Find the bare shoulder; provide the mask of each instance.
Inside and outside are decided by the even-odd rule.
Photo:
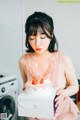
[[[27,59],[27,54],[24,54],[20,57],[19,62],[20,66],[21,65],[25,64],[25,59]]]
[[[72,67],[73,66],[71,58],[67,55],[62,53],[61,56],[61,60],[62,64],[66,67],[70,67],[71,66]]]
[[[22,64],[24,62],[25,54],[23,55],[19,58],[19,63]]]

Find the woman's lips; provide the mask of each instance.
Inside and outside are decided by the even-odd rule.
[[[36,48],[37,51],[40,51],[42,49],[40,48]]]

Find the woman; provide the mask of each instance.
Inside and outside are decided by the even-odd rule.
[[[57,90],[56,96],[57,96],[55,100],[56,104],[55,105],[56,109],[55,118],[57,120],[77,120],[78,115],[79,111],[77,107],[74,102],[70,99],[70,95],[71,96],[78,92],[78,85],[77,78],[75,73],[74,68],[71,61],[69,57],[58,50],[58,44],[56,38],[54,34],[54,27],[52,18],[46,14],[41,12],[36,12],[31,15],[31,17],[30,15],[26,21],[25,27],[26,39],[26,43],[27,53],[21,56],[19,63],[21,74],[24,82],[23,89],[23,90],[26,89],[26,85],[28,81],[33,81],[33,84],[37,84],[37,82],[39,83],[45,79],[50,79],[53,85],[59,88],[59,90]],[[29,119],[33,119],[33,118],[29,118]],[[40,120],[42,119],[38,118],[37,119],[41,119]]]

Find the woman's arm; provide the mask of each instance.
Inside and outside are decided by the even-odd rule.
[[[57,92],[57,96],[58,96],[55,101],[56,101],[56,107],[57,107],[59,103],[63,100],[65,100],[63,99],[69,96],[71,96],[77,93],[79,89],[79,87],[76,75],[73,65],[69,57],[68,56],[64,56],[63,59],[64,63],[63,61],[64,65],[64,74],[67,84],[68,85],[66,89],[59,89]]]
[[[22,58],[19,59],[19,66],[21,74],[23,81],[24,85],[23,86],[23,90],[26,89],[26,85],[25,85],[27,81],[27,75],[25,73],[25,56],[24,55],[20,57]]]
[[[64,60],[65,62],[64,61],[65,66],[64,64],[65,70],[65,75],[68,86],[67,85],[66,94],[67,96],[71,96],[77,93],[79,89],[78,81],[76,75],[73,65],[71,59],[67,56],[66,55]]]

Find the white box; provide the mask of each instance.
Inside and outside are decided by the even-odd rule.
[[[54,117],[54,113],[55,115],[54,110],[54,100],[56,92],[56,88],[55,91],[54,90],[53,94],[51,94],[48,98],[47,94],[46,96],[39,96],[35,97],[31,95],[27,95],[25,92],[21,93],[18,97],[18,116],[31,117],[44,118],[53,119]]]

